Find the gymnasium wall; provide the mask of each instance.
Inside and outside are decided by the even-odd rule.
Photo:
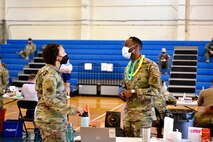
[[[144,40],[210,40],[213,35],[213,0],[1,0],[0,6],[1,10],[0,18],[6,20],[6,30],[5,36],[9,39],[26,39],[31,36],[34,39],[86,39],[93,40],[97,39],[104,40],[102,39],[116,40],[125,39],[132,35],[137,36]]]

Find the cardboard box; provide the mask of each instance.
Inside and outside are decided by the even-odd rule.
[[[188,130],[188,140],[192,142],[210,142],[211,137],[210,134],[210,129],[208,128],[192,127],[189,127]]]
[[[202,142],[210,142],[211,137],[210,134],[210,129],[208,128],[202,128],[201,141]]]
[[[188,127],[188,140],[192,142],[200,142],[201,140],[201,138],[202,128],[196,127]]]

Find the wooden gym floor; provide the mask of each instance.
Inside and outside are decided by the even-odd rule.
[[[94,127],[104,127],[105,125],[105,115],[106,111],[112,111],[121,112],[121,128],[122,126],[122,116],[123,110],[125,106],[125,103],[121,101],[118,97],[90,96],[75,96],[68,99],[68,104],[72,104],[76,106],[80,106],[84,109],[86,105],[89,105],[90,117],[91,123],[92,123]],[[16,119],[18,118],[18,114],[17,101],[14,101],[4,105],[4,109],[5,107],[7,109],[5,117],[5,120],[10,119]],[[78,132],[79,132],[80,128],[80,116],[76,115],[78,116],[69,116],[69,122],[72,122],[75,130]],[[33,128],[33,127],[32,123],[28,123],[26,124],[28,128]],[[156,128],[152,129],[152,135],[156,136]],[[10,101],[12,101],[12,99],[6,99],[4,98],[3,100],[5,104],[6,103]]]
[[[112,97],[94,96],[76,96],[68,99],[68,104],[72,104],[76,106],[80,106],[84,109],[86,105],[89,105],[90,116],[91,118],[90,119],[93,125],[93,126],[100,127],[104,127],[105,119],[105,112],[108,111],[115,111],[122,112],[124,108],[125,104],[117,97]],[[16,119],[18,118],[18,114],[17,101],[15,101],[4,105],[4,109],[5,107],[7,109],[5,117],[5,120],[10,119]],[[72,122],[74,126],[74,130],[75,128],[78,132],[80,125],[80,116],[76,115],[78,116],[69,116],[69,122]],[[5,104],[6,103],[10,101],[12,101],[12,99],[6,99],[4,98],[3,100]],[[30,126],[31,124],[27,125]]]

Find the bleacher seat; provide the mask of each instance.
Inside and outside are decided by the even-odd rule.
[[[106,63],[118,63],[121,68],[121,79],[124,70],[129,60],[123,58],[122,55],[121,50],[123,46],[124,42],[123,40],[33,40],[39,50],[42,49],[42,45],[45,45],[49,43],[55,43],[62,44],[71,59],[70,61],[73,66],[72,78],[71,83],[71,90],[75,89],[75,85],[77,85],[78,72],[78,64],[86,62],[96,62],[97,64]],[[210,64],[205,63],[204,52],[204,45],[209,41],[161,41],[163,40],[156,41],[148,41],[143,41],[143,45],[142,52],[146,57],[152,60],[157,63],[158,59],[158,56],[161,52],[161,48],[166,48],[167,52],[170,56],[171,64],[172,62],[172,58],[175,46],[198,46],[199,49],[198,54],[197,77],[197,81],[196,86],[197,88],[196,93],[202,88],[203,84],[206,88],[213,77],[213,74],[211,70],[213,67],[213,58],[210,58]],[[21,50],[24,48],[27,41],[25,40],[7,40],[7,44],[1,44],[0,54],[3,58],[3,62],[5,62],[9,70],[12,77],[18,77],[18,72],[22,71],[24,66],[28,64],[28,61],[23,59],[18,55],[14,53]],[[169,75],[161,75],[162,80],[167,81],[167,83],[169,79]]]

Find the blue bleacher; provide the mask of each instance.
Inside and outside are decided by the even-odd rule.
[[[120,64],[121,68],[121,79],[124,69],[128,62],[128,60],[123,58],[121,52],[124,42],[124,40],[33,40],[39,50],[43,47],[41,46],[50,43],[55,43],[62,44],[71,59],[70,61],[73,66],[72,78],[71,83],[72,87],[70,88],[73,90],[77,84],[78,80],[78,64],[86,62],[94,62],[98,64],[103,63],[116,63]],[[170,56],[172,61],[173,52],[175,46],[199,46],[198,57],[197,84],[196,85],[197,89],[196,92],[199,92],[204,85],[206,88],[213,77],[212,69],[213,67],[213,58],[211,59],[209,64],[205,63],[204,52],[203,50],[204,46],[208,41],[169,41],[165,40],[153,41],[143,41],[143,45],[142,52],[146,57],[152,60],[157,63],[158,56],[161,52],[161,48],[166,48],[167,52]],[[27,42],[27,40],[7,40],[7,44],[1,44],[0,54],[3,58],[3,62],[5,62],[9,70],[12,77],[18,77],[18,72],[22,70],[24,66],[28,64],[28,61],[23,59],[18,55],[14,53],[21,50],[22,50]],[[162,74],[161,76],[162,80],[169,81],[169,75]]]

